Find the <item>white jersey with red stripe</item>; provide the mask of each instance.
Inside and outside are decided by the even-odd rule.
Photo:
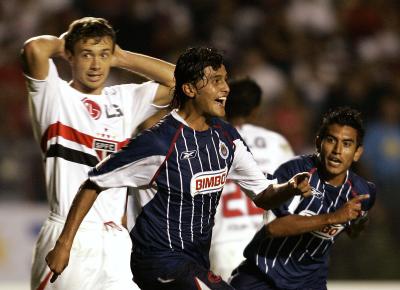
[[[228,181],[222,193],[220,203],[216,213],[215,224],[213,231],[212,244],[210,252],[211,267],[214,272],[221,275],[223,279],[228,279],[232,270],[244,259],[242,254],[245,247],[260,227],[262,223],[264,210],[256,207],[252,201],[241,191],[238,185],[230,181]],[[292,149],[288,142],[282,135],[272,131],[261,127],[249,124],[245,124],[236,128],[250,149],[258,165],[265,174],[273,174],[274,170],[281,164],[294,156]]]
[[[45,80],[37,80],[27,77],[34,132],[37,139],[40,143],[44,159],[47,192],[47,196],[51,212],[63,217],[67,215],[68,211],[81,183],[87,178],[87,172],[108,154],[116,151],[126,144],[138,125],[157,111],[157,107],[152,104],[158,85],[152,81],[141,84],[128,84],[112,86],[104,88],[101,95],[92,95],[84,94],[76,90],[59,77],[54,63],[50,60],[49,73]],[[112,189],[109,193],[99,196],[94,205],[86,217],[84,221],[99,222],[113,221],[119,224],[125,208],[126,189]]]
[[[139,124],[156,112],[158,108],[153,103],[158,86],[155,82],[146,82],[142,84],[127,84],[105,87],[100,95],[82,94],[59,77],[55,64],[50,59],[48,76],[43,80],[35,80],[26,75],[34,134],[42,149],[44,163],[47,195],[51,214],[42,227],[34,252],[31,273],[31,289],[61,290],[74,289],[87,290],[140,289],[133,283],[129,255],[132,245],[128,232],[121,225],[125,209],[127,190],[123,188],[108,189],[107,193],[99,196],[85,218],[76,235],[71,251],[69,265],[54,283],[49,283],[50,271],[45,261],[45,256],[54,246],[60,233],[73,200],[81,184],[87,179],[89,170],[108,155],[121,149],[128,141]]]

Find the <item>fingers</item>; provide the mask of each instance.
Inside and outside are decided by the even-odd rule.
[[[53,274],[50,280],[51,283],[54,283],[58,277],[59,275],[60,274],[56,274],[54,271]]]
[[[304,183],[302,182],[306,182],[308,183],[310,176],[311,175],[307,172],[302,172],[297,174],[296,175],[296,180],[297,184]]]
[[[362,195],[358,195],[352,198],[351,201],[353,201],[357,203],[367,199],[369,199],[370,195],[369,197],[369,194],[364,194]]]

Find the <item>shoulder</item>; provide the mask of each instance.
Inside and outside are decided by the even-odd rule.
[[[350,182],[353,189],[353,192],[358,195],[365,194],[369,194],[370,198],[365,202],[363,202],[363,207],[371,208],[374,203],[375,203],[376,195],[377,191],[376,186],[373,182],[367,180],[362,177],[361,177],[351,170],[349,173],[349,182]]]
[[[317,166],[316,162],[317,160],[317,156],[315,155],[299,155],[294,157],[288,161],[279,166],[275,173],[277,175],[284,175],[288,177],[291,177],[296,174],[300,172],[310,172]]]
[[[158,88],[159,84],[153,81],[145,81],[147,82],[139,83],[130,83],[113,85],[105,87],[105,91],[110,92],[116,91],[123,92],[136,92],[134,91],[141,92],[145,92],[147,91],[152,92],[156,90]]]
[[[219,118],[212,118],[211,122],[213,127],[223,130],[232,140],[233,141],[238,139],[242,139],[237,129],[234,127],[228,122]]]

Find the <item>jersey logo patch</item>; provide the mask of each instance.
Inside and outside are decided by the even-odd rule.
[[[93,119],[98,120],[101,116],[102,112],[100,106],[95,102],[86,98],[85,97],[82,101],[88,112]]]
[[[227,168],[216,171],[212,171],[200,172],[192,176],[191,183],[191,195],[194,196],[200,194],[205,194],[222,190],[225,184],[226,180],[227,172]]]
[[[319,230],[312,231],[311,234],[319,238],[326,240],[330,240],[332,239],[341,232],[344,228],[345,227],[341,224],[330,224],[332,225],[327,225],[323,227]],[[304,210],[299,213],[299,215],[308,216],[312,216],[317,215],[316,213],[309,210]]]
[[[117,143],[109,141],[100,140],[98,139],[94,139],[93,142],[93,147],[95,150],[100,160],[102,160],[110,154],[116,152],[117,150]]]
[[[311,187],[311,189],[312,195],[318,199],[322,199],[324,195],[324,194],[315,188],[313,187]]]
[[[108,118],[111,118],[124,116],[123,115],[123,113],[120,107],[116,104],[113,104],[105,106],[107,119]]]
[[[190,151],[186,151],[182,152],[180,156],[180,160],[183,160],[195,158],[197,155],[197,150],[192,150]]]
[[[229,151],[225,143],[220,140],[219,145],[219,152],[220,156],[224,159],[227,159],[229,152]]]

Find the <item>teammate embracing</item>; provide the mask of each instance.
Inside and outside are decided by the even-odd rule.
[[[136,283],[144,290],[165,289],[197,290],[202,289],[233,289],[228,284],[209,270],[209,250],[215,213],[219,198],[227,178],[235,180],[257,205],[266,208],[270,208],[293,196],[310,194],[308,179],[309,173],[299,173],[287,182],[280,184],[275,184],[267,179],[257,166],[250,152],[238,133],[232,126],[220,119],[225,115],[225,103],[229,93],[227,75],[222,56],[213,49],[201,47],[188,49],[178,59],[174,74],[176,83],[173,104],[176,109],[149,130],[144,131],[119,152],[112,155],[94,168],[88,175],[88,179],[82,186],[73,203],[64,228],[55,247],[47,256],[47,261],[56,278],[67,266],[73,240],[81,222],[98,196],[107,195],[107,188],[129,186],[138,189],[136,196],[141,205],[141,211],[131,232],[134,248],[132,255],[132,269]]]
[[[41,230],[34,253],[31,277],[31,289],[89,289],[138,289],[132,280],[129,255],[132,245],[128,233],[123,224],[126,200],[126,189],[120,188],[110,189],[96,201],[84,220],[72,246],[70,265],[61,278],[53,283],[48,283],[51,273],[45,261],[46,254],[53,248],[62,229],[68,212],[81,183],[86,180],[88,171],[106,156],[119,150],[126,144],[138,125],[161,107],[169,104],[172,95],[170,91],[174,84],[173,77],[173,65],[157,59],[123,50],[116,43],[116,36],[114,30],[106,20],[101,18],[86,17],[72,22],[68,31],[60,37],[45,35],[32,38],[25,43],[22,52],[24,67],[28,88],[34,133],[42,149],[50,214]],[[141,84],[127,84],[104,87],[111,68],[115,67],[133,71],[152,80]],[[53,61],[54,57],[61,57],[69,62],[73,78],[69,83],[61,79]]]

